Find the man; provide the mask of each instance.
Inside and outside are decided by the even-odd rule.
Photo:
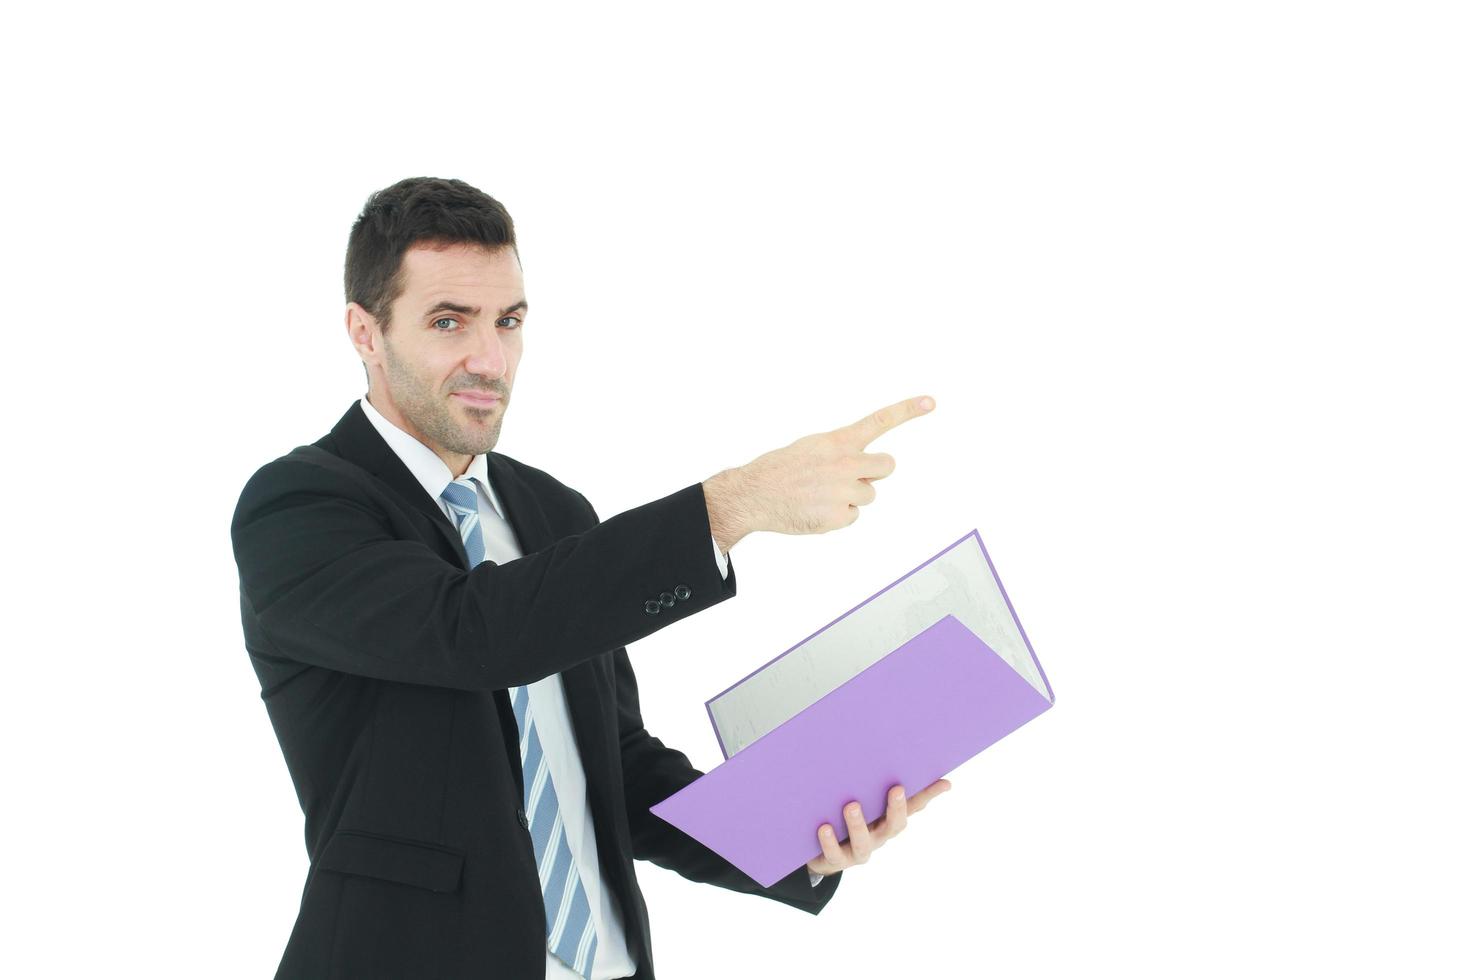
[[[862,862],[948,782],[942,779],[907,803],[894,795],[883,819],[869,826],[860,811],[848,813],[848,843],[821,827],[819,858],[767,889],[648,810],[702,774],[645,729],[626,645],[736,594],[730,547],[750,531],[817,533],[852,523],[894,460],[860,451],[868,440],[923,410],[913,398],[848,428],[811,437],[601,522],[587,498],[543,471],[493,451],[511,398],[529,311],[511,218],[496,200],[458,180],[414,178],[372,194],[350,234],[345,273],[347,333],[367,373],[368,390],[325,436],[258,468],[243,489],[231,523],[246,645],[303,810],[310,870],[277,978],[654,978],[647,913],[631,862],[646,859],[689,878],[818,913],[831,898],[846,867]]]

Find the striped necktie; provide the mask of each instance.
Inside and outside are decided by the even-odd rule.
[[[597,937],[590,912],[590,904],[568,844],[551,775],[530,710],[528,687],[519,686],[508,688],[521,737],[520,746],[525,786],[524,807],[528,816],[545,908],[548,948],[580,975],[590,978],[597,945]],[[441,495],[455,517],[472,568],[485,558],[476,485],[472,477],[463,477],[448,484]]]

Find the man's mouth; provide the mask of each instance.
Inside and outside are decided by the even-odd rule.
[[[501,399],[499,395],[494,393],[463,391],[457,391],[452,394],[470,404],[479,407],[490,407],[499,403]]]

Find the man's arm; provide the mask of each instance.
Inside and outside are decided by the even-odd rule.
[[[418,538],[407,515],[379,498],[322,450],[305,446],[258,469],[243,489],[231,525],[247,639],[253,653],[389,680],[468,689],[495,689],[527,684],[634,641],[735,595],[734,582],[723,582],[710,556],[710,530],[702,484],[696,483],[502,565],[487,559],[470,571],[448,560]],[[690,595],[651,614],[644,605],[683,584]]]

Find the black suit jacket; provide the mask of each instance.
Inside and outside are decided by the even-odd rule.
[[[542,471],[494,451],[487,456],[490,478],[525,555],[502,565],[488,558],[471,570],[458,531],[354,403],[328,435],[258,468],[242,490],[231,524],[246,647],[302,807],[310,865],[297,918],[276,978],[440,978],[542,980],[546,953],[544,910],[525,812],[517,727],[506,689],[560,672],[581,760],[604,880],[620,908],[639,980],[654,980],[647,913],[632,860],[648,860],[693,880],[760,896],[817,914],[834,894],[840,872],[811,887],[805,866],[766,889],[705,846],[647,811],[702,774],[645,729],[626,645],[736,595],[734,562],[722,581],[713,553],[704,493],[700,482],[601,522],[586,498]],[[711,926],[711,947],[724,941]]]

